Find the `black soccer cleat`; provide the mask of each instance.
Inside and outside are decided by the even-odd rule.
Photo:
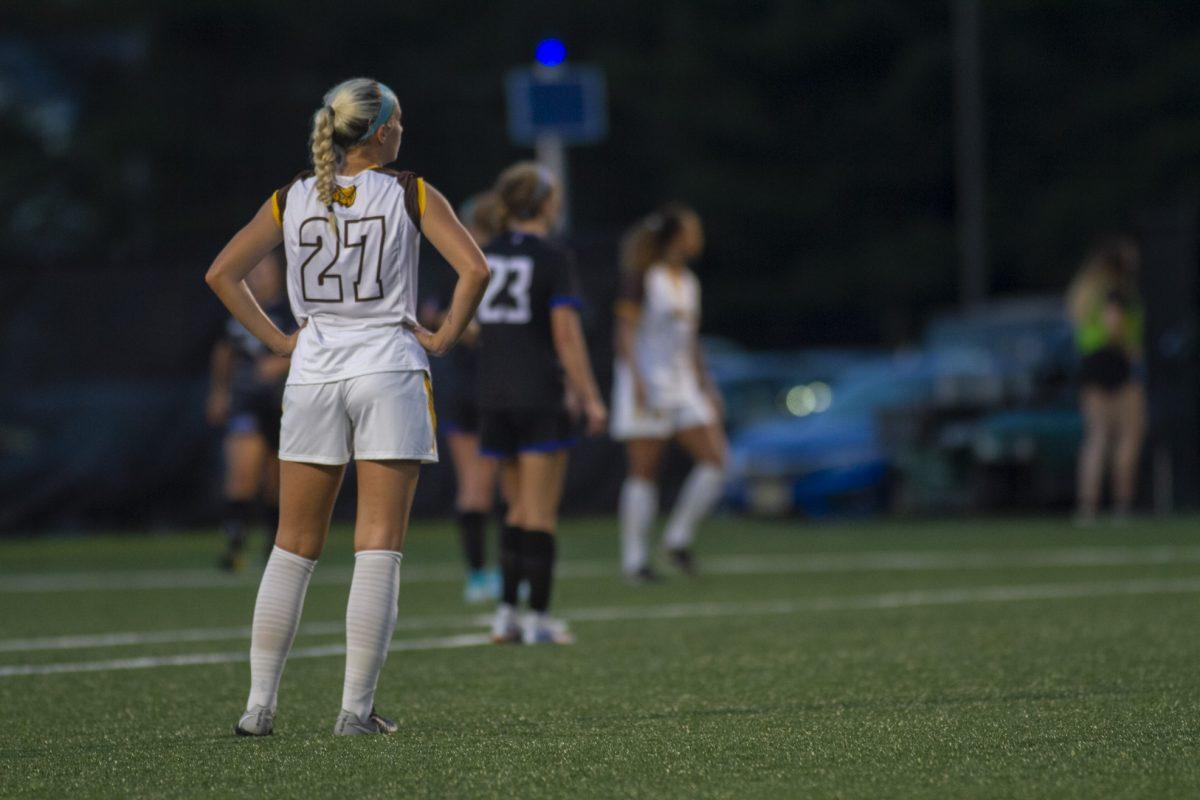
[[[674,567],[678,569],[681,573],[690,577],[694,577],[697,573],[696,563],[691,550],[684,548],[679,549],[668,549],[666,552],[668,559]]]
[[[627,582],[633,585],[648,585],[661,583],[664,579],[662,575],[652,567],[648,566],[643,566],[635,571],[625,574],[625,578]]]
[[[384,717],[378,713],[373,706],[369,716],[369,720],[375,723],[383,734],[392,734],[398,732],[398,723],[393,720]]]
[[[241,571],[245,568],[246,562],[245,556],[239,551],[229,550],[222,554],[218,561],[218,568],[224,571],[236,573]]]

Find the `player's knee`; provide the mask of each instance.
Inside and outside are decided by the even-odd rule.
[[[285,551],[309,560],[318,560],[323,550],[323,542],[321,538],[297,536],[288,532],[281,526],[275,538],[275,546]]]
[[[657,463],[649,460],[639,460],[637,461],[631,461],[628,468],[629,476],[636,479],[653,482],[657,479]]]

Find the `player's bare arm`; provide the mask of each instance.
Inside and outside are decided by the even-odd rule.
[[[604,431],[607,424],[607,410],[599,392],[588,354],[578,310],[570,306],[560,305],[551,310],[552,336],[556,352],[565,372],[569,387],[582,401],[589,435],[598,435]]]
[[[422,229],[428,239],[458,274],[458,279],[449,308],[435,333],[418,326],[413,326],[414,332],[422,346],[430,353],[437,356],[444,355],[456,344],[470,323],[487,286],[490,273],[485,259],[477,244],[460,222],[445,197],[433,187],[426,183],[427,205],[422,221]]]
[[[270,199],[264,203],[251,221],[236,234],[218,255],[206,273],[205,281],[227,308],[233,317],[273,352],[280,356],[289,356],[294,349],[299,330],[289,336],[284,334],[264,312],[243,280],[264,257],[282,242],[282,232],[275,220]]]
[[[633,382],[635,402],[638,408],[645,408],[647,404],[647,394],[644,381],[640,373],[635,355],[637,336],[637,329],[640,317],[640,310],[634,303],[623,302],[618,310],[616,318],[616,347],[618,357],[628,366]]]

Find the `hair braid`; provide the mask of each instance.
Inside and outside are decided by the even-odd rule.
[[[334,194],[336,187],[335,176],[339,160],[334,141],[335,126],[333,109],[325,105],[316,111],[313,117],[313,126],[311,138],[311,148],[315,179],[315,189],[320,202],[326,207],[328,223],[336,239],[338,235],[337,223],[333,209]]]

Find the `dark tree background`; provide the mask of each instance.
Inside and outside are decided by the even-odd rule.
[[[238,0],[45,0],[4,4],[0,16],[0,490],[0,528],[204,524],[217,497],[218,437],[202,417],[209,349],[225,313],[200,279],[212,256],[273,190],[306,166],[309,118],[329,85],[357,74],[389,82],[401,98],[407,131],[400,159],[458,201],[489,184],[502,166],[531,154],[507,142],[502,82],[506,69],[530,62],[536,40],[548,34],[565,39],[572,60],[600,65],[608,78],[611,131],[605,142],[571,151],[575,245],[586,268],[589,334],[603,381],[616,240],[633,220],[668,198],[691,202],[707,220],[710,246],[699,268],[705,284],[705,329],[754,347],[792,348],[824,344],[894,344],[915,339],[931,312],[954,304],[959,295],[954,211],[951,0],[609,0],[593,2],[417,0],[369,5]],[[981,4],[990,291],[1007,294],[1060,292],[1090,240],[1194,195],[1200,152],[1200,4],[1170,2],[989,0]],[[417,508],[436,514],[448,507],[448,482],[424,481]],[[593,511],[612,504],[593,475],[574,475],[588,490],[570,495]],[[598,443],[581,464],[618,463],[617,449]]]
[[[368,73],[393,85],[402,100],[407,128],[401,159],[459,200],[488,182],[503,165],[528,153],[506,142],[502,86],[504,69],[528,61],[535,40],[551,32],[566,39],[572,59],[602,65],[610,87],[611,135],[606,142],[570,154],[578,236],[608,238],[662,199],[684,198],[705,212],[712,244],[703,264],[710,328],[755,346],[885,340],[911,333],[925,312],[956,298],[949,3],[945,2],[711,0],[483,3],[415,1],[353,8],[243,0],[235,2],[45,2],[7,10],[3,47],[24,50],[40,75],[11,82],[0,124],[0,190],[5,198],[5,261],[28,267],[197,270],[270,191],[305,166],[308,118],[325,88],[342,77]],[[1200,6],[1182,3],[998,0],[985,3],[983,34],[990,254],[996,292],[1041,291],[1060,288],[1090,236],[1124,224],[1139,208],[1192,186],[1200,152]],[[29,108],[59,95],[78,109],[69,133],[50,148]]]

